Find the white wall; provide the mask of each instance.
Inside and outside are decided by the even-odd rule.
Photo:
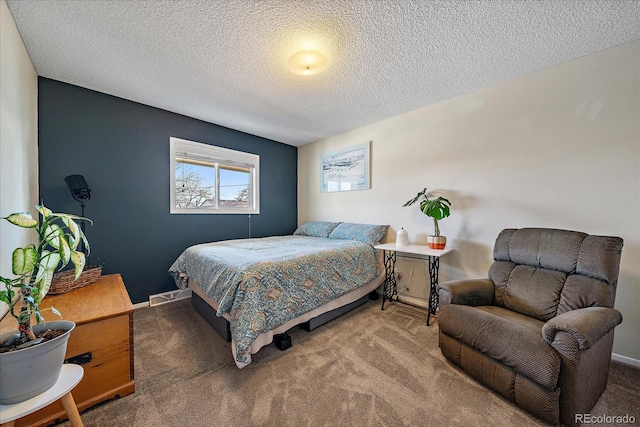
[[[5,217],[13,212],[30,210],[35,214],[33,207],[38,201],[37,105],[37,74],[33,66],[5,1],[0,0],[0,216]],[[0,224],[0,276],[13,277],[11,269],[11,254],[16,247],[26,245],[35,241],[35,234],[30,230],[18,228],[2,220]],[[3,304],[0,308],[0,316],[6,312],[7,306]]]
[[[616,330],[614,350],[618,358],[633,363],[640,362],[640,42],[634,41],[504,83],[420,109],[299,148],[298,196],[299,224],[311,220],[330,220],[391,224],[387,239],[392,242],[399,227],[407,228],[411,242],[426,243],[426,235],[432,233],[432,222],[415,207],[401,208],[402,204],[424,187],[440,192],[452,201],[452,216],[440,222],[441,233],[447,236],[455,252],[442,258],[440,280],[487,276],[495,238],[503,228],[532,226],[577,230],[593,234],[621,236],[624,242],[616,305],[625,319]],[[371,141],[371,190],[336,193],[320,193],[319,156],[324,153]]]

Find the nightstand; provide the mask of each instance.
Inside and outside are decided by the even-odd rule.
[[[383,289],[382,310],[384,310],[385,301],[398,301],[398,297],[397,284],[395,274],[395,268],[397,253],[402,253],[420,256],[426,262],[425,266],[429,272],[429,294],[428,309],[426,325],[429,326],[431,315],[435,315],[438,307],[438,297],[436,287],[438,283],[439,258],[452,251],[452,249],[435,250],[430,248],[426,245],[419,245],[415,244],[407,245],[397,245],[394,243],[386,243],[374,246],[374,248],[383,251],[383,258],[385,269],[385,277]]]

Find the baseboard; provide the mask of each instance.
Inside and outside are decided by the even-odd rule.
[[[424,299],[401,294],[399,295],[398,296],[398,300],[404,303],[418,307],[422,308],[427,309],[428,305],[428,301]]]
[[[628,365],[635,367],[640,368],[640,360],[631,358],[629,357],[620,355],[613,353],[611,358],[614,361]]]

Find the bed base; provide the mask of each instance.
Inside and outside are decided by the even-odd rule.
[[[216,311],[196,293],[192,293],[191,301],[194,308],[214,329],[220,336],[228,342],[231,342],[231,333],[229,323],[225,318],[216,316]],[[371,294],[365,295],[359,299],[313,318],[298,325],[306,331],[311,331],[337,318],[359,306],[366,303],[370,299],[375,299],[378,295],[374,290]],[[276,338],[276,344],[282,341],[282,345],[277,345],[279,349],[283,350],[291,346],[291,341],[289,336],[285,332],[286,337]]]
[[[307,321],[299,325],[302,328],[307,331],[311,331],[345,314],[355,308],[365,303],[370,299],[370,295],[365,295],[357,300],[351,303],[322,314]]]
[[[192,291],[191,301],[194,308],[214,329],[218,334],[228,342],[232,341],[229,322],[225,318],[216,316],[216,310],[214,309],[196,293]]]

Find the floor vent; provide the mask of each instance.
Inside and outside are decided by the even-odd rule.
[[[165,292],[160,294],[150,295],[149,300],[149,305],[151,307],[189,298],[191,297],[191,289],[184,289],[182,290],[178,290]]]

